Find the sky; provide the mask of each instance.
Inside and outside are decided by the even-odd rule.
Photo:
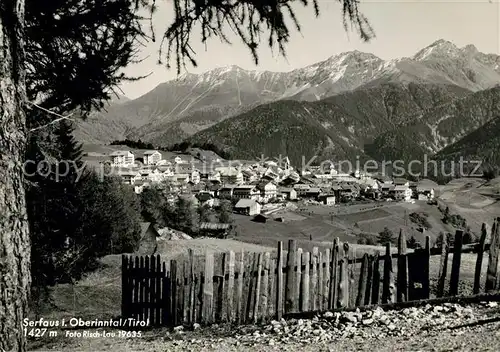
[[[273,53],[267,46],[265,40],[259,48],[259,66],[255,65],[248,49],[238,41],[235,35],[227,33],[233,45],[223,44],[217,39],[210,40],[205,47],[199,40],[199,35],[192,36],[198,67],[187,66],[187,71],[193,73],[201,73],[217,67],[236,65],[249,70],[287,71],[307,66],[343,52],[354,50],[372,53],[385,60],[402,57],[409,57],[439,39],[449,40],[460,47],[473,43],[480,52],[500,54],[500,0],[438,1],[414,0],[387,0],[383,1],[361,0],[360,10],[367,17],[377,36],[367,43],[361,41],[355,31],[345,31],[342,24],[341,8],[338,1],[318,0],[320,7],[320,16],[316,19],[312,7],[294,6],[297,17],[302,27],[301,34],[293,29],[287,49],[287,59],[280,56],[278,52]],[[158,64],[159,43],[150,42],[143,47],[139,57],[144,60],[138,64],[132,64],[125,69],[125,73],[131,76],[150,75],[140,81],[123,83],[120,88],[128,98],[134,99],[146,93],[162,83],[177,78],[177,73],[175,67],[169,70],[163,65]],[[172,21],[173,5],[170,0],[157,0],[158,10],[153,19],[156,35],[160,36]]]

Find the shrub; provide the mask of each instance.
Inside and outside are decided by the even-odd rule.
[[[428,229],[432,228],[432,227],[428,221],[428,214],[426,213],[418,213],[414,212],[409,215],[410,220],[417,225],[426,229]]]
[[[397,241],[397,239],[394,234],[389,228],[385,227],[384,230],[379,233],[378,239],[378,243],[382,245],[386,245],[388,243],[395,244]]]
[[[376,245],[377,243],[377,237],[374,235],[366,233],[362,233],[358,235],[357,243],[359,244],[370,245]]]

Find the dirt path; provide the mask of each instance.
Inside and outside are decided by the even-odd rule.
[[[153,340],[142,339],[118,340],[90,339],[83,341],[77,341],[70,346],[60,347],[52,346],[48,349],[39,349],[35,351],[119,351],[123,352],[142,351],[150,352],[157,351],[269,351],[308,351],[312,352],[327,351],[451,351],[497,351],[500,344],[500,322],[473,327],[468,327],[451,331],[433,331],[416,335],[411,338],[405,337],[388,337],[381,339],[348,338],[330,343],[306,344],[295,344],[272,346],[265,344],[258,344],[254,346],[248,346],[236,345],[234,339],[226,338],[210,345],[193,345],[187,346],[183,343],[177,342],[164,342],[160,337]]]
[[[118,351],[122,352],[143,351],[149,352],[158,351],[306,351],[314,352],[319,351],[497,351],[500,344],[500,307],[496,302],[494,307],[449,305],[407,309],[400,311],[390,311],[376,310],[362,314],[344,312],[340,317],[341,325],[332,322],[339,318],[332,312],[329,317],[317,318],[310,320],[271,322],[270,329],[261,326],[233,327],[216,327],[183,333],[171,332],[165,329],[145,333],[141,338],[72,338],[61,335],[52,341],[39,340],[39,345],[32,344],[30,351]]]

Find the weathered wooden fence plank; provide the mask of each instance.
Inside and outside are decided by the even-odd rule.
[[[474,283],[473,290],[473,294],[478,294],[480,291],[481,272],[486,242],[487,232],[486,224],[484,223],[482,224],[480,241],[478,246],[477,259],[475,269]]]
[[[175,325],[177,321],[177,308],[176,310],[177,304],[177,261],[175,260],[171,260],[170,265],[170,295],[171,299],[170,302],[170,313],[171,325]]]
[[[233,322],[235,318],[233,301],[234,303],[235,279],[235,251],[229,251],[228,256],[228,277],[225,294],[225,310],[226,320],[229,322]]]
[[[163,308],[162,309],[162,316],[161,321],[163,326],[168,325],[170,315],[171,300],[170,287],[170,279],[169,275],[170,275],[167,271],[166,264],[164,261],[162,265],[162,269],[164,276],[162,282],[162,295],[161,300]]]
[[[330,279],[329,288],[330,286],[329,295],[329,300],[328,309],[334,309],[336,306],[338,290],[338,272],[339,250],[340,239],[337,236],[334,241],[332,249],[332,256],[330,272]]]
[[[441,246],[440,267],[438,276],[437,293],[437,297],[443,297],[444,293],[446,278],[447,274],[449,249],[448,240],[448,235],[444,234],[443,238],[443,242]]]
[[[365,253],[363,256],[363,259],[359,278],[358,291],[356,299],[356,306],[363,306],[365,303],[365,299],[367,284],[368,269],[369,261],[368,254]]]
[[[196,322],[195,319],[195,273],[194,252],[192,249],[188,249],[188,253],[187,266],[189,271],[187,279],[187,284],[189,292],[187,314],[188,320],[188,324],[192,325]]]
[[[259,311],[261,295],[261,289],[262,271],[263,257],[263,253],[258,253],[257,265],[256,269],[255,288],[254,300],[253,311],[253,321],[255,325],[258,322],[259,318],[259,314],[261,314],[261,312]]]
[[[313,311],[317,311],[318,309],[318,256],[319,252],[318,247],[314,247],[312,251],[311,261],[312,263],[311,287],[311,306]]]
[[[372,255],[368,255],[367,271],[367,275],[365,291],[364,305],[369,305],[371,300],[371,296],[373,283],[373,257]]]
[[[381,279],[379,266],[380,262],[379,261],[380,253],[377,251],[374,256],[373,261],[373,274],[372,287],[371,304],[379,304],[380,288],[380,283]]]
[[[214,262],[214,257],[213,253],[206,252],[205,257],[204,279],[203,290],[203,298],[202,317],[202,321],[204,324],[208,324],[212,323],[213,311],[213,307],[214,303],[213,300],[214,296],[213,291]]]
[[[284,289],[283,266],[283,241],[278,241],[277,261],[276,266],[277,273],[276,286],[276,307],[275,305],[276,313],[276,318],[278,321],[282,319],[284,306],[284,295],[285,287]]]
[[[244,300],[243,293],[244,279],[245,261],[245,257],[244,252],[242,249],[239,263],[237,283],[236,306],[237,312],[236,310],[236,315],[238,323],[241,324],[244,322]]]
[[[395,303],[395,289],[393,269],[391,253],[391,244],[387,242],[386,246],[386,250],[384,264],[383,290],[382,297],[382,303]]]
[[[266,321],[269,315],[268,309],[269,305],[269,287],[270,275],[271,261],[270,252],[265,252],[263,258],[263,267],[261,288],[260,305],[259,309],[261,316],[261,321]]]
[[[177,280],[176,284],[177,296],[177,302],[176,306],[177,310],[177,319],[174,325],[179,325],[183,324],[184,308],[183,306],[184,302],[184,270],[185,262],[181,261],[177,263]]]
[[[189,261],[184,261],[183,266],[183,273],[181,282],[182,286],[183,300],[183,324],[189,324],[190,318],[190,287],[189,283],[190,279],[190,265]]]
[[[287,263],[286,285],[285,290],[285,313],[295,312],[296,307],[294,306],[295,302],[296,292],[296,282],[295,284],[296,276],[295,271],[297,250],[296,241],[294,240],[289,240],[288,246]]]
[[[401,230],[399,235],[398,242],[398,259],[397,282],[397,302],[403,302],[409,300],[408,293],[408,265],[407,248],[406,237],[405,233]]]
[[[251,322],[253,317],[253,306],[255,301],[253,296],[255,291],[255,276],[257,268],[256,269],[257,263],[257,253],[255,253],[251,256],[249,256],[249,260],[247,264],[245,272],[246,272],[245,283],[245,291],[247,294],[245,302],[245,312],[244,316],[246,322]]]
[[[151,324],[152,326],[156,325],[155,316],[156,309],[155,308],[156,300],[155,302],[156,294],[156,263],[155,259],[153,255],[151,255],[149,261],[150,259],[150,270],[152,274],[150,278],[149,279],[149,284],[150,288],[149,293],[149,297],[150,307],[148,307],[149,312],[148,314],[150,326]]]
[[[324,258],[323,256],[323,252],[319,252],[318,255],[318,280],[317,284],[318,290],[318,294],[317,298],[318,302],[318,310],[320,311],[324,310],[323,304],[324,298],[323,300],[324,295],[323,276],[324,278],[323,262]]]
[[[226,290],[226,284],[227,286],[226,277],[229,258],[228,259],[229,253],[222,253],[221,268],[221,272],[219,276],[217,276],[217,303],[215,309],[215,322],[227,322],[227,302],[226,298],[224,294]]]
[[[269,274],[268,297],[268,309],[266,309],[267,315],[267,319],[275,319],[277,312],[276,306],[278,294],[277,289],[277,260],[271,257],[269,269]]]
[[[294,302],[293,307],[294,305],[294,312],[298,312],[300,311],[301,303],[301,282],[302,260],[302,255],[303,251],[301,247],[297,249],[295,266],[296,267],[295,276],[295,285],[294,294],[295,292]]]
[[[337,306],[340,308],[344,308],[348,306],[349,302],[349,278],[348,273],[349,275],[348,266],[348,247],[345,242],[343,248],[339,248],[339,257],[341,257],[339,268],[339,279],[338,298],[338,302]]]
[[[301,294],[302,299],[301,310],[303,312],[309,311],[310,297],[310,252],[304,252],[302,255],[302,263],[304,266],[302,273],[301,284],[302,282],[301,289],[302,293]]]
[[[323,309],[327,311],[329,303],[329,298],[330,288],[329,290],[330,282],[330,278],[331,256],[331,250],[330,248],[326,248],[325,253],[325,260],[324,271],[323,280],[324,280],[322,284],[323,286]]]
[[[121,308],[122,316],[127,318],[130,317],[129,314],[130,301],[129,298],[130,291],[129,286],[129,274],[128,269],[129,263],[129,259],[126,255],[122,255],[121,280],[122,297],[121,298]]]
[[[348,274],[349,278],[348,282],[349,292],[348,307],[352,307],[355,303],[356,297],[357,296],[356,287],[355,282],[356,284],[356,266],[355,262],[356,254],[356,247],[352,247],[350,250],[348,247],[348,265],[347,263],[348,270]]]
[[[494,222],[491,232],[491,239],[489,253],[489,257],[485,287],[485,291],[488,292],[495,290],[497,282],[498,268],[500,245],[500,218],[497,218]]]
[[[427,299],[430,298],[430,263],[431,253],[430,236],[426,236],[424,250],[425,251],[423,255],[423,261],[424,269],[423,267],[424,275],[424,280],[422,284],[422,288],[423,292],[422,297],[423,299]]]
[[[454,245],[454,249],[452,265],[451,271],[450,282],[449,295],[452,296],[458,295],[458,290],[460,273],[461,257],[462,253],[461,252],[463,241],[463,231],[457,230],[455,236]]]

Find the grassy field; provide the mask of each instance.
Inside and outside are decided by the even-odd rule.
[[[451,214],[459,214],[465,218],[468,224],[474,232],[479,232],[483,223],[492,224],[494,218],[500,216],[500,202],[496,195],[500,190],[500,178],[495,179],[488,182],[482,179],[471,179],[467,178],[454,180],[440,189],[440,201],[450,208]]]
[[[236,239],[246,242],[268,246],[276,246],[277,241],[286,241],[293,239],[310,249],[309,239],[312,235],[313,247],[317,242],[332,241],[337,236],[342,241],[347,241],[351,243],[357,243],[357,235],[360,231],[376,235],[387,227],[397,235],[401,229],[406,233],[408,237],[413,236],[423,244],[427,235],[431,236],[431,241],[435,240],[440,232],[454,232],[453,228],[442,223],[441,219],[442,215],[436,206],[429,205],[422,201],[418,201],[414,204],[401,202],[395,203],[375,203],[350,206],[329,207],[316,205],[298,204],[298,209],[294,212],[304,219],[282,223],[270,220],[265,223],[254,223],[251,217],[238,215],[234,217],[237,228],[238,235]],[[418,226],[410,221],[409,216],[413,212],[422,212],[428,214],[428,220],[432,227],[427,232],[423,233],[416,230]]]

